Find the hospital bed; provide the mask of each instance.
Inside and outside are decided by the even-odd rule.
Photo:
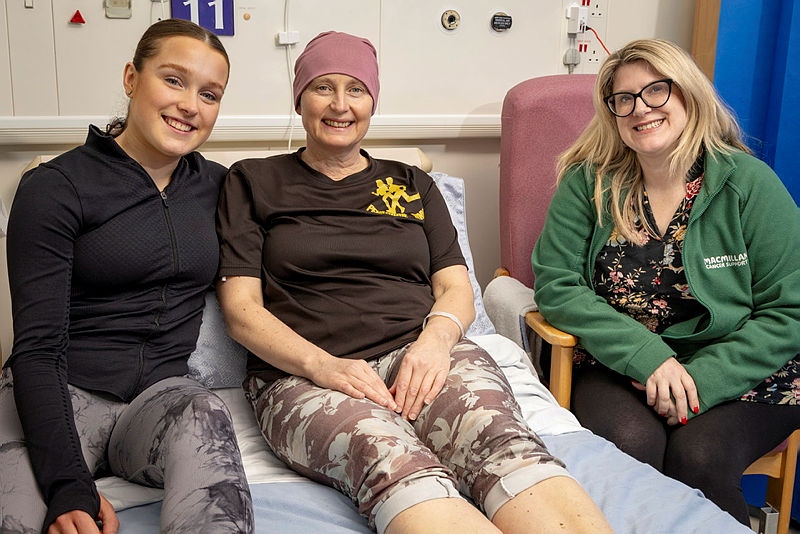
[[[526,352],[511,340],[496,333],[485,312],[479,287],[471,273],[478,316],[468,332],[469,337],[487,350],[498,363],[509,380],[526,419],[554,454],[565,462],[569,470],[601,508],[616,532],[658,534],[751,532],[696,491],[619,452],[611,443],[581,427],[571,413],[558,405],[550,393],[533,374]],[[220,309],[214,293],[207,294],[202,326],[196,351],[190,358],[191,373],[214,390],[226,403],[231,412],[253,499],[257,532],[287,534],[300,533],[353,534],[371,532],[350,501],[337,491],[309,480],[291,471],[271,453],[261,435],[252,411],[239,386],[245,374],[245,350],[226,335]],[[115,505],[121,524],[119,534],[147,534],[159,532],[161,490],[137,486],[114,476],[98,480],[98,489]],[[470,271],[474,273],[466,228],[463,180],[439,173],[432,173],[448,203]],[[374,157],[398,159],[430,171],[430,162],[416,149],[382,149],[367,149]],[[267,155],[263,152],[206,152],[205,156],[227,165],[242,158]],[[42,156],[33,161],[33,166],[53,156]]]

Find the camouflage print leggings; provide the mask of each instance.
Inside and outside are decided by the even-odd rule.
[[[247,395],[253,405],[263,433],[272,450],[294,470],[314,480],[336,488],[352,499],[371,526],[381,533],[397,514],[414,505],[430,499],[459,496],[458,488],[476,502],[490,518],[500,507],[517,494],[542,480],[555,476],[568,476],[563,463],[549,454],[543,443],[527,426],[502,372],[488,354],[466,338],[451,350],[451,368],[444,387],[434,401],[422,409],[417,420],[411,422],[367,399],[359,400],[342,393],[316,386],[307,379],[294,376],[283,378],[270,384],[251,376],[245,383]],[[387,385],[392,383],[408,346],[370,362]]]
[[[128,404],[104,394],[96,394],[70,385],[69,390],[84,459],[91,472],[108,469],[119,476],[143,485],[165,489],[160,532],[169,534],[207,532],[240,534],[254,531],[251,499],[228,409],[215,394],[188,377],[172,377],[160,381],[148,388]],[[14,400],[12,373],[7,367],[0,375],[0,533],[34,534],[42,531],[46,507],[34,478]],[[127,531],[123,523],[120,530]]]

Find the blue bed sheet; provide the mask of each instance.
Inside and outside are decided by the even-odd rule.
[[[752,532],[704,498],[700,492],[662,475],[652,468],[625,455],[609,442],[586,431],[542,437],[551,452],[565,461],[569,470],[598,504],[617,533],[678,534],[731,534]],[[337,491],[310,481],[259,484],[251,486],[255,511],[257,532],[280,534],[324,533],[329,534],[367,534],[371,531],[349,500]],[[150,534],[158,532],[159,503],[129,509],[119,513],[121,526],[118,534]]]
[[[565,462],[569,470],[600,507],[616,533],[645,534],[718,534],[752,533],[752,531],[703,497],[701,492],[663,475],[648,465],[641,463],[620,451],[612,443],[587,431],[542,437],[550,452]]]

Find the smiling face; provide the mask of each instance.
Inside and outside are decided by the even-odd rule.
[[[307,134],[307,150],[317,153],[357,153],[361,142],[369,128],[372,111],[373,101],[364,84],[356,78],[342,74],[326,74],[313,79],[300,96],[300,112],[304,128]]]
[[[640,159],[659,165],[668,165],[669,158],[687,124],[687,114],[682,95],[679,88],[673,83],[671,96],[665,105],[657,108],[649,108],[640,98],[636,99],[634,112],[625,117],[616,117],[616,124],[623,143],[634,151]],[[615,73],[612,93],[623,92],[637,93],[650,83],[665,78],[643,61],[638,61],[620,66]]]
[[[183,36],[173,36],[161,40],[157,54],[145,60],[141,70],[137,71],[131,62],[126,65],[123,79],[124,87],[131,98],[125,130],[117,137],[117,141],[129,155],[144,165],[155,165],[177,159],[199,147],[209,136],[215,123],[228,77],[228,65],[223,55],[200,40]]]

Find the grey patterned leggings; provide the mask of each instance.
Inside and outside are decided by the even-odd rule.
[[[246,381],[246,393],[254,407],[262,432],[273,451],[294,470],[312,479],[336,488],[352,499],[371,526],[381,533],[397,514],[414,505],[430,499],[459,496],[458,488],[473,499],[490,517],[511,498],[540,481],[555,476],[568,476],[563,464],[548,453],[543,443],[527,426],[502,371],[486,352],[469,340],[463,340],[451,350],[451,369],[441,392],[431,404],[423,408],[416,421],[411,422],[367,399],[359,400],[345,394],[316,386],[307,379],[293,376],[280,379],[269,384],[253,376]],[[388,385],[393,381],[408,346],[369,362]]]
[[[251,499],[229,413],[223,402],[209,390],[188,377],[172,377],[154,384],[128,404],[103,394],[95,394],[69,385],[76,424],[84,458],[91,473],[108,467],[113,473],[130,481],[165,490],[161,519],[161,532],[178,533],[214,532],[253,533],[253,516]],[[41,531],[46,508],[33,476],[14,400],[11,370],[6,368],[0,376],[0,515],[0,533],[37,533]]]

